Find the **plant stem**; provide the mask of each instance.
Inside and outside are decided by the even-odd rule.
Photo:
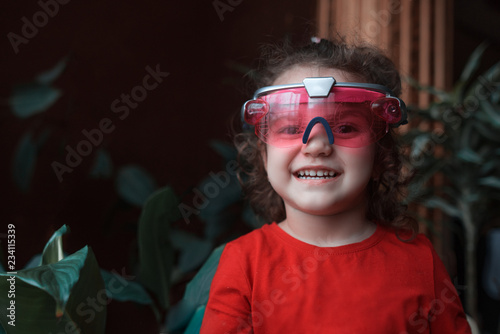
[[[473,220],[471,209],[471,203],[461,200],[460,199],[459,203],[463,216],[463,222],[465,230],[465,281],[466,285],[465,294],[465,307],[466,311],[473,319],[477,321],[477,287],[476,262],[477,230]],[[468,198],[468,189],[465,189],[463,198]]]

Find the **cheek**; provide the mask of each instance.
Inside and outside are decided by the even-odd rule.
[[[290,163],[293,158],[295,154],[293,149],[287,148],[278,148],[268,145],[266,149],[266,153],[264,154],[263,158],[265,162],[266,168],[278,167],[282,168],[286,166]]]
[[[371,178],[373,173],[375,152],[375,148],[371,145],[364,148],[346,148],[343,152],[344,160],[346,164],[351,170],[355,172],[354,174],[363,179],[367,178]]]
[[[268,146],[267,149],[267,154],[265,157],[265,164],[267,173],[269,180],[273,186],[277,183],[286,181],[290,176],[290,165],[294,157],[294,153],[293,150]]]

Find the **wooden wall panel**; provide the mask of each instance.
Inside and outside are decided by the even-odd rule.
[[[453,0],[318,0],[317,12],[318,30],[318,36],[328,38],[339,34],[354,42],[367,41],[376,45],[386,52],[397,64],[404,76],[410,76],[422,82],[444,88],[449,88],[452,76],[451,70],[452,34],[453,19],[452,14]],[[424,95],[420,95],[418,100],[413,100],[413,96],[407,95],[411,102],[427,104],[430,99]]]

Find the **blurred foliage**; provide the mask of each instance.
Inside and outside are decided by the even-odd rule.
[[[67,61],[66,58],[59,61],[53,68],[41,73],[34,78],[32,82],[24,83],[16,85],[8,102],[14,115],[23,119],[42,112],[46,110],[56,102],[62,94],[62,93],[59,89],[52,86],[53,82],[59,77],[66,67]]]
[[[433,87],[427,87],[411,81],[414,86],[433,95],[436,99],[426,108],[412,108],[412,123],[417,125],[403,136],[404,143],[410,147],[409,159],[416,173],[409,192],[408,202],[418,201],[428,208],[441,210],[460,224],[464,232],[461,237],[465,244],[466,270],[466,310],[477,320],[477,292],[475,258],[479,232],[485,229],[498,215],[498,207],[500,199],[500,61],[480,75],[476,73],[483,54],[487,48],[487,43],[483,43],[472,54],[458,81],[450,92],[441,91]],[[433,176],[440,174],[445,181],[441,184],[433,183]]]
[[[231,145],[215,141],[210,144],[223,158],[224,164],[220,171],[212,172],[192,190],[194,198],[186,197],[182,203],[170,187],[161,188],[147,199],[143,209],[138,229],[139,253],[139,280],[153,295],[157,303],[157,314],[169,333],[196,333],[199,329],[207,301],[211,282],[224,246],[220,246],[214,250],[214,245],[229,241],[241,235],[234,227],[243,221],[251,228],[262,227],[262,222],[253,212],[243,198],[241,186],[236,176],[237,167],[235,150]],[[187,280],[191,281],[187,285],[183,299],[174,305],[170,305],[169,293],[174,285]],[[203,235],[195,234],[179,227],[179,222],[190,224],[195,215],[204,224]],[[167,319],[160,316],[167,311]],[[197,274],[191,279],[193,273]]]
[[[251,228],[260,227],[262,223],[243,199],[241,187],[236,175],[236,151],[231,145],[215,141],[210,145],[224,159],[224,165],[220,171],[212,172],[191,191],[194,197],[198,196],[197,204],[186,199],[182,202],[169,186],[159,188],[153,176],[141,166],[133,164],[114,166],[111,153],[103,148],[100,139],[89,159],[94,159],[86,175],[92,179],[112,179],[119,199],[107,216],[104,229],[109,231],[115,211],[125,208],[143,208],[138,224],[138,257],[136,267],[137,280],[126,279],[116,272],[110,272],[99,268],[92,250],[87,247],[69,256],[63,253],[62,236],[69,230],[64,226],[54,234],[47,244],[42,254],[35,255],[23,270],[18,271],[16,278],[17,290],[16,302],[17,318],[16,327],[6,325],[6,308],[3,307],[1,323],[7,329],[7,333],[30,333],[71,332],[79,329],[83,333],[103,333],[106,321],[106,301],[92,309],[83,298],[90,296],[102,299],[106,297],[121,301],[130,301],[151,307],[157,318],[159,327],[163,326],[179,332],[187,328],[187,332],[196,332],[201,323],[210,285],[222,248],[214,249],[215,245],[240,236],[237,226],[242,220]],[[30,190],[39,155],[53,132],[50,125],[38,117],[51,108],[65,92],[55,87],[54,82],[66,69],[68,62],[66,58],[57,63],[54,67],[38,75],[30,82],[16,85],[8,102],[13,115],[27,124],[29,129],[20,136],[12,161],[12,178],[18,189],[25,193]],[[52,166],[59,182],[63,182],[63,176],[81,163],[82,158],[77,151],[69,152],[66,145],[66,160],[71,159],[73,168],[62,164]],[[174,285],[181,285],[190,280],[199,269],[198,275],[188,284],[183,300],[174,306],[170,305],[171,291]],[[182,218],[186,224],[192,219],[203,224],[202,233],[195,234],[182,227]],[[9,302],[4,294],[0,299],[2,306]],[[60,147],[65,147],[66,139],[61,138]],[[3,269],[0,275],[9,276]]]
[[[221,245],[213,251],[210,256],[187,286],[183,297],[181,301],[170,309],[166,323],[166,326],[171,334],[180,332],[189,333],[198,325],[198,330],[201,325],[201,321],[203,316],[204,308],[208,301],[210,286],[218,265],[220,257],[225,245]],[[200,317],[201,312],[201,319],[197,319]]]

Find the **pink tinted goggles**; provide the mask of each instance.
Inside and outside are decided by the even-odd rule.
[[[322,124],[328,136],[329,143],[341,146],[356,148],[366,146],[379,140],[387,133],[390,127],[396,127],[407,123],[406,107],[403,101],[392,95],[391,91],[384,86],[374,84],[356,83],[336,83],[333,77],[305,78],[302,84],[281,85],[264,87],[256,91],[253,99],[246,102],[242,109],[243,118],[247,124],[254,126],[256,135],[267,144],[278,147],[289,147],[307,143],[311,131],[318,122]]]

